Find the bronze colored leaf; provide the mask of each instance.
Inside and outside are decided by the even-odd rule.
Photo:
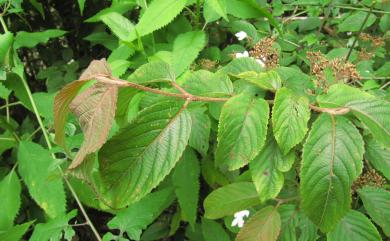
[[[106,76],[111,76],[111,72],[112,72],[105,58],[104,58],[100,60],[93,60],[82,74],[79,79],[80,80],[82,81],[94,79],[97,75]]]

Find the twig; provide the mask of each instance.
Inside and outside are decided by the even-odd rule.
[[[333,108],[326,108],[318,107],[314,105],[311,104],[309,105],[310,109],[311,109],[317,112],[327,113],[333,115],[342,115],[347,114],[350,110],[351,109],[347,107]]]
[[[381,89],[382,90],[389,86],[390,85],[390,81],[387,82],[379,88]]]
[[[21,102],[20,101],[16,101],[18,102],[9,103],[2,106],[0,106],[0,110],[8,107],[15,106],[21,104]]]

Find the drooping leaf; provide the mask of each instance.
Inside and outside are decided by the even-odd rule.
[[[270,206],[266,206],[260,210],[255,214],[245,223],[243,228],[240,231],[237,236],[236,241],[264,241],[262,240],[271,241],[276,241],[280,232],[281,224],[281,220],[280,215],[276,207]]]
[[[307,124],[310,117],[309,101],[306,97],[300,96],[295,95],[292,91],[286,88],[282,88],[276,92],[276,94],[272,111],[272,117],[273,131],[277,142],[284,154],[288,153],[294,146],[302,141],[308,129]]]
[[[103,180],[107,186],[107,190],[112,194],[112,205],[115,207],[122,207],[129,203],[137,201],[148,193],[161,182],[164,177],[169,173],[181,156],[187,144],[191,130],[191,118],[187,111],[176,100],[175,102],[165,101],[154,105],[141,111],[135,120],[128,126],[123,129],[103,146],[99,153],[100,169]]]
[[[230,241],[229,235],[227,233],[220,224],[215,221],[207,219],[202,219],[202,225],[201,223],[203,237],[205,241]]]
[[[33,233],[29,240],[30,241],[57,241],[64,240],[71,241],[73,236],[76,234],[72,227],[68,224],[70,220],[77,216],[77,210],[73,210],[67,214],[64,214],[55,218],[55,219],[50,220],[46,223],[40,223],[35,226]]]
[[[206,156],[206,154],[209,148],[209,140],[210,136],[211,122],[210,118],[205,112],[206,108],[195,108],[190,110],[190,113],[192,121],[192,129],[191,134],[189,140],[189,145],[192,147],[204,156]]]
[[[241,182],[239,183],[234,183],[227,185],[215,190],[209,194],[206,198],[204,202],[205,218],[214,219],[220,218],[225,216],[234,214],[234,213],[258,204],[260,203],[259,197],[257,192],[253,183],[245,182]]]
[[[0,230],[0,240],[5,241],[18,241],[22,240],[23,235],[25,234],[31,225],[34,221],[30,221],[19,225],[14,226],[6,230]]]
[[[143,198],[141,200],[118,212],[114,218],[108,222],[108,226],[112,229],[118,229],[122,231],[127,233],[130,238],[135,240],[139,240],[143,229],[144,229],[158,217],[162,212],[165,209],[174,201],[173,188],[167,188],[160,191],[157,191],[149,194]]]
[[[214,14],[214,12],[219,16],[217,17],[222,17],[227,21],[228,21],[226,5],[226,0],[205,0],[204,5],[204,14],[206,21],[206,22],[210,22],[214,21],[214,18],[210,15],[212,15],[211,10]]]
[[[380,188],[376,188],[367,186],[363,188],[358,190],[358,193],[363,202],[365,208],[367,212],[374,222],[378,224],[382,229],[386,236],[390,237],[390,192]]]
[[[0,230],[5,230],[12,227],[15,218],[18,213],[20,206],[21,202],[20,198],[21,190],[21,185],[18,177],[14,168],[10,173],[1,180],[0,185],[0,197],[2,197],[1,205],[0,226]]]
[[[100,18],[110,29],[119,39],[125,42],[130,42],[132,41],[131,37],[131,33],[134,32],[134,26],[130,21],[130,20],[124,17],[120,14],[116,12],[110,12],[101,16]]]
[[[78,93],[87,80],[91,80],[97,75],[111,75],[111,71],[104,58],[101,60],[96,60],[92,61],[86,70],[82,74],[79,80],[73,82],[67,85],[55,96],[54,105],[54,119],[55,139],[56,143],[61,147],[65,148],[65,136],[64,127],[66,123],[67,118],[69,111],[69,106],[72,101]]]
[[[81,164],[85,156],[96,151],[105,143],[112,125],[115,116],[116,106],[118,87],[114,85],[109,85],[101,83],[98,83],[85,91],[74,99],[70,105],[71,110],[79,119],[80,124],[84,134],[84,140],[75,158],[69,167],[71,169],[75,168]]]
[[[183,88],[190,93],[194,95],[214,97],[221,97],[228,96],[233,94],[233,85],[228,76],[222,73],[214,73],[204,70],[200,70],[191,73],[185,77],[184,84]]]
[[[365,158],[373,165],[375,169],[379,171],[389,180],[390,180],[390,148],[385,148],[382,144],[371,138],[367,138],[366,140],[365,138],[366,143],[366,147]]]
[[[147,63],[143,65],[138,68],[128,77],[128,81],[132,82],[145,84],[149,83],[160,82],[166,82],[175,81],[175,74],[170,65],[162,61],[152,61],[154,62]]]
[[[172,176],[172,180],[175,187],[175,191],[181,209],[183,220],[188,221],[190,225],[194,227],[196,222],[196,217],[198,208],[199,190],[200,186],[199,181],[200,169],[199,162],[194,152],[188,147],[184,152],[182,157],[175,168]]]
[[[376,228],[368,218],[363,214],[359,212],[354,210],[350,210],[331,232],[327,233],[327,241],[357,241],[355,240],[363,241],[371,241],[375,240],[380,241],[382,240]]]
[[[47,43],[49,39],[54,38],[56,38],[62,36],[66,33],[66,31],[55,29],[50,29],[40,32],[29,32],[21,31],[17,33],[15,38],[14,47],[16,49],[23,47],[32,48],[39,44],[43,43]]]
[[[338,84],[331,87],[326,95],[317,97],[317,101],[324,107],[346,107],[350,108],[352,112],[360,121],[364,123],[371,132],[374,138],[385,145],[386,147],[390,147],[390,102],[376,97],[360,90],[356,88],[341,84]]]
[[[205,47],[206,43],[206,34],[202,31],[192,31],[194,32],[189,32],[178,35],[175,40],[173,46],[173,68],[176,75],[178,76],[188,69],[192,63],[197,57],[200,51]]]
[[[318,119],[314,122],[306,142],[303,148],[303,152],[301,172],[301,204],[303,210],[313,222],[323,231],[330,231],[344,215],[348,212],[351,202],[351,195],[350,190],[352,183],[360,174],[362,170],[362,161],[364,149],[364,144],[361,135],[351,122],[344,117],[337,117],[326,114],[321,114]]]
[[[223,106],[220,118],[218,130],[218,144],[215,156],[217,164],[223,167],[228,167],[229,170],[235,170],[247,164],[255,158],[264,144],[267,132],[267,127],[269,115],[269,107],[266,101],[262,99],[257,99],[245,94],[240,94],[229,99]]]

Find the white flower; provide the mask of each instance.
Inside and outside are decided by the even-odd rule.
[[[266,67],[265,66],[264,60],[260,59],[255,59],[258,64],[262,67]]]
[[[352,35],[352,32],[347,32],[347,35],[350,36]]]
[[[241,53],[236,53],[235,56],[236,58],[249,57],[249,52],[247,51],[245,51]]]
[[[234,218],[231,225],[232,227],[237,226],[240,228],[242,228],[244,224],[244,222],[245,222],[243,218],[246,217],[248,217],[250,213],[249,210],[243,210],[238,212],[237,211],[234,215]]]
[[[241,40],[240,41],[246,38],[248,37],[246,36],[248,36],[246,32],[242,31],[238,32],[234,35],[239,39],[237,40]]]

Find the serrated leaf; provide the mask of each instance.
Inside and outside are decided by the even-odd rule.
[[[167,101],[156,104],[141,111],[135,120],[128,126],[124,128],[104,145],[99,153],[100,163],[100,170],[103,180],[112,196],[112,205],[115,207],[122,207],[130,203],[137,201],[148,193],[161,182],[164,177],[169,173],[181,156],[187,144],[191,130],[191,118],[189,114],[180,103]]]
[[[343,117],[339,116],[337,117],[326,114],[321,114],[318,119],[314,122],[306,142],[303,147],[303,151],[301,173],[301,205],[303,210],[308,216],[322,231],[326,232],[332,230],[339,220],[348,212],[351,202],[351,198],[350,189],[353,182],[360,174],[362,170],[362,161],[364,149],[364,144],[361,136],[359,132],[350,121]]]
[[[215,12],[219,17],[223,17],[226,21],[228,21],[226,5],[226,0],[205,0],[204,3],[204,15],[207,23],[217,20],[211,15],[215,15],[213,13]]]
[[[192,127],[191,134],[189,140],[189,145],[203,155],[201,156],[206,156],[209,146],[211,123],[210,117],[205,113],[206,109],[207,108],[195,108],[190,110],[190,113],[192,121]]]
[[[0,82],[0,98],[7,99],[9,95],[12,91],[8,89]],[[0,61],[1,63],[1,59]]]
[[[14,226],[6,230],[0,230],[0,240],[5,241],[18,241],[22,240],[23,235],[27,232],[32,223],[34,223],[34,221],[30,221],[19,225]]]
[[[287,153],[296,145],[302,141],[305,136],[308,129],[307,124],[310,117],[309,101],[306,97],[300,96],[295,95],[292,91],[286,88],[282,88],[276,92],[276,94],[272,111],[272,117],[273,131],[277,142],[283,153]]]
[[[15,218],[18,213],[20,207],[21,201],[20,197],[21,191],[21,184],[14,168],[10,173],[3,178],[0,183],[0,197],[2,197],[1,206],[2,211],[0,217],[0,230],[5,230],[12,227]]]
[[[143,65],[142,65],[138,68],[128,77],[128,81],[132,82],[145,84],[149,83],[160,82],[166,82],[175,81],[175,74],[170,65],[162,61],[152,61],[154,62],[147,63]]]
[[[19,143],[18,153],[19,173],[23,179],[28,189],[31,196],[50,218],[55,218],[64,214],[66,209],[66,202],[64,189],[60,173],[56,170],[58,169],[52,170],[52,166],[54,161],[51,156],[50,152],[39,145],[32,142],[24,141]]]
[[[72,169],[75,168],[81,164],[86,155],[95,152],[105,143],[112,125],[115,116],[116,106],[118,87],[114,85],[110,85],[101,83],[97,83],[79,95],[71,102],[70,107],[71,111],[77,116],[84,134],[84,140],[76,156],[68,168]]]
[[[196,222],[196,218],[198,207],[199,192],[200,186],[199,181],[200,169],[199,162],[195,154],[191,149],[187,148],[183,155],[181,159],[176,166],[173,173],[172,178],[173,184],[175,187],[175,191],[181,209],[183,220],[188,221],[193,228]]]
[[[71,241],[75,233],[71,226],[67,223],[77,215],[77,210],[73,210],[67,214],[64,214],[55,218],[55,219],[50,220],[46,223],[40,223],[35,226],[33,233],[29,240],[30,241],[57,241],[64,240]]]
[[[14,49],[17,49],[23,47],[32,48],[39,44],[43,43],[47,43],[49,39],[54,38],[56,38],[62,36],[66,33],[66,31],[55,29],[51,29],[40,32],[27,32],[23,31],[17,32],[15,39],[14,45]]]
[[[86,70],[82,74],[79,80],[73,82],[63,87],[58,93],[55,97],[54,102],[54,119],[55,139],[56,143],[60,146],[66,149],[65,140],[65,136],[64,127],[66,123],[67,117],[70,110],[69,105],[76,96],[81,88],[87,83],[86,81],[93,79],[97,75],[111,75],[111,71],[104,58],[101,60],[96,60],[92,61]]]
[[[366,141],[366,146],[365,159],[366,159],[373,165],[375,169],[379,171],[389,180],[390,180],[390,148],[387,148],[383,146],[383,145],[372,138],[367,138]]]
[[[185,81],[183,87],[187,91],[192,94],[195,95],[214,97],[219,97],[228,96],[233,94],[233,85],[228,76],[222,73],[214,73],[204,70],[200,70],[191,73],[185,77]]]
[[[364,241],[374,241],[372,240],[380,241],[382,240],[376,228],[368,218],[363,214],[359,212],[354,210],[350,210],[331,232],[327,233],[327,241],[357,241],[355,240]]]
[[[206,198],[204,202],[205,218],[211,219],[215,219],[234,214],[236,212],[251,207],[260,203],[259,197],[257,192],[253,183],[247,182],[240,182],[226,185],[211,192]]]
[[[182,11],[186,4],[187,0],[153,0],[147,8],[146,8],[144,13],[141,17],[136,27],[136,28],[137,34],[134,31],[133,31],[130,39],[135,40],[138,34],[141,37],[151,33],[165,26],[169,23]]]
[[[280,215],[276,207],[271,206],[267,206],[260,210],[255,214],[245,223],[243,228],[241,229],[236,238],[236,241],[276,241],[280,232],[281,224],[281,220]]]
[[[139,240],[143,229],[144,229],[151,223],[172,203],[174,199],[173,190],[172,188],[167,188],[162,190],[151,193],[146,196],[139,201],[131,205],[125,209],[118,212],[114,218],[108,222],[109,228],[114,229],[118,229],[122,231],[127,233],[130,238],[135,240]]]
[[[281,232],[278,239],[280,241],[295,241],[297,240],[296,235],[296,226],[298,225],[299,221],[298,211],[295,206],[296,205],[289,204],[285,204],[287,205],[281,205],[278,209],[281,219]]]
[[[188,69],[192,63],[197,57],[200,51],[205,47],[206,43],[206,34],[202,31],[192,31],[194,32],[189,32],[178,35],[175,40],[173,44],[173,61],[172,65],[175,73],[178,76]]]
[[[230,241],[229,235],[227,233],[221,225],[215,221],[206,219],[202,219],[202,225],[201,223],[203,237],[205,241]]]
[[[299,219],[299,226],[300,232],[299,241],[316,241],[319,237],[319,235],[317,233],[318,229],[314,223],[310,221],[310,220],[307,216],[300,212]]]
[[[131,33],[134,32],[134,26],[130,21],[130,20],[124,17],[120,14],[116,12],[110,12],[101,16],[100,19],[109,27],[113,34],[117,36],[119,39],[125,42],[130,42],[134,39],[131,39]]]
[[[323,106],[328,107],[346,107],[350,108],[352,112],[360,121],[364,123],[371,132],[374,138],[382,143],[387,147],[390,147],[390,102],[378,98],[360,90],[343,84],[336,85],[333,85],[329,90],[327,95],[317,97],[317,101]]]
[[[363,202],[364,207],[369,215],[373,220],[376,223],[381,227],[386,236],[390,237],[390,192],[386,190],[379,188],[369,187],[367,186],[363,188],[358,190],[358,193]]]
[[[259,73],[258,73],[254,71],[248,71],[237,74],[238,75],[232,75],[238,78],[243,79],[253,84],[262,89],[268,90],[275,91],[281,88],[282,82],[282,81],[278,73],[274,70],[268,70],[270,71]]]
[[[223,106],[220,118],[218,130],[218,144],[215,155],[216,163],[224,168],[226,167],[230,170],[234,170],[246,165],[255,158],[264,144],[267,132],[267,127],[269,115],[269,107],[267,102],[262,99],[257,99],[245,94],[240,94],[229,99]]]
[[[227,74],[234,75],[238,75],[241,73],[253,71],[257,73],[260,73],[264,71],[264,67],[261,66],[254,58],[244,57],[242,58],[236,58],[226,65],[219,71],[221,71]]]

